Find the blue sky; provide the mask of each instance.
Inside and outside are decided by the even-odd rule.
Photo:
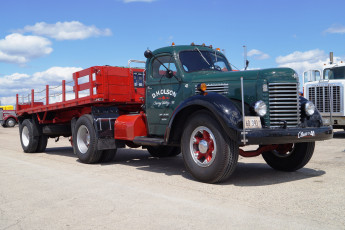
[[[143,54],[147,47],[153,50],[160,47],[170,45],[173,41],[177,44],[206,43],[225,50],[226,55],[230,62],[239,68],[243,68],[243,45],[247,45],[248,57],[251,69],[287,66],[293,68],[301,75],[303,71],[312,68],[321,68],[327,61],[329,51],[333,51],[337,60],[345,60],[345,20],[344,15],[345,1],[334,0],[331,4],[324,1],[286,0],[251,0],[243,1],[209,0],[100,0],[96,1],[86,0],[61,0],[57,1],[37,0],[1,0],[0,27],[0,99],[2,104],[13,104],[15,93],[28,91],[32,88],[41,89],[47,84],[54,84],[70,77],[72,72],[95,65],[109,65],[126,66],[129,59],[144,59]]]

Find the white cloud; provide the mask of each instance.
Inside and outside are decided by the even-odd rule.
[[[49,84],[55,85],[57,84],[61,84],[62,79],[63,80],[67,80],[68,81],[72,80],[72,74],[77,71],[81,70],[81,68],[73,67],[52,67],[47,70],[42,72],[37,72],[32,75],[32,77],[31,81],[38,82],[36,83],[40,82],[44,85]]]
[[[276,58],[276,63],[277,63],[279,67],[288,67],[293,69],[300,75],[298,76],[302,76],[303,72],[309,70],[315,69],[322,70],[324,66],[324,64],[329,63],[329,58],[327,54],[322,50],[316,49],[307,51],[304,52],[296,51],[292,53],[285,56],[280,56]],[[334,57],[334,62],[339,62],[341,58],[339,57]]]
[[[93,25],[91,26],[87,26],[78,21],[72,21],[68,22],[58,22],[54,24],[50,24],[43,22],[39,22],[32,26],[25,26],[24,29],[18,31],[23,33],[28,32],[32,33],[37,35],[50,37],[59,40],[80,40],[85,39],[90,37],[107,36],[113,35],[112,34],[111,30],[107,28],[105,29],[100,29]]]
[[[53,50],[51,47],[51,42],[47,39],[42,37],[36,36],[25,36],[17,33],[13,33],[0,40],[0,62],[23,64],[26,63],[32,59],[35,58],[50,54]]]
[[[14,97],[0,97],[1,106],[2,105],[15,105],[16,103],[16,98]]]
[[[337,24],[339,25],[333,25],[324,31],[325,33],[329,33],[344,34],[345,32],[345,26],[341,25]]]
[[[124,3],[141,2],[143,2],[150,3],[154,1],[157,1],[155,0],[123,0]]]
[[[315,49],[313,50],[306,51],[304,52],[296,51],[288,55],[284,56],[280,56],[276,58],[276,62],[279,64],[282,64],[296,62],[302,62],[306,61],[311,62],[316,62],[319,60],[323,60],[328,57],[327,56],[323,50]]]
[[[53,67],[41,72],[37,72],[31,75],[26,74],[16,73],[9,75],[0,78],[0,99],[2,104],[15,104],[15,96],[17,93],[21,95],[26,95],[30,94],[32,88],[35,90],[35,98],[37,99],[41,98],[45,96],[45,92],[37,93],[44,90],[46,85],[50,85],[50,87],[59,86],[62,84],[62,80],[70,81],[73,79],[72,76],[73,73],[81,70],[83,68],[73,67]],[[66,90],[70,90],[72,84],[66,84]],[[60,87],[55,89],[56,92],[60,92],[62,89]],[[51,89],[52,93],[54,90]]]
[[[254,59],[261,60],[267,59],[271,57],[267,54],[261,51],[256,49],[253,49],[251,50],[247,53],[248,58],[249,57],[254,57]]]

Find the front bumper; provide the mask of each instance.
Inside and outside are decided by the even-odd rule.
[[[333,138],[333,130],[331,126],[324,126],[322,127],[300,128],[273,129],[247,129],[245,135],[246,145],[260,145],[279,144],[283,144],[305,142],[311,142],[325,140]],[[243,129],[238,135],[238,143],[243,146],[244,140]]]

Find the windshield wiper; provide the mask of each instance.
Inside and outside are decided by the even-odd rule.
[[[210,66],[212,66],[210,64],[200,51],[196,46],[195,48],[199,53],[205,62]]]

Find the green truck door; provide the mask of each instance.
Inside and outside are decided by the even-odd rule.
[[[176,79],[180,79],[179,72],[176,66],[174,58],[170,55],[165,54],[154,57],[149,66],[151,66],[147,69],[146,90],[146,110],[147,118],[149,129],[149,134],[154,135],[163,136],[165,132],[166,126],[167,126],[172,113],[178,104],[178,102],[182,99],[183,95],[181,88],[181,83]],[[164,66],[168,68],[173,71],[174,76],[169,76],[165,67]],[[163,67],[162,62],[164,65]]]

